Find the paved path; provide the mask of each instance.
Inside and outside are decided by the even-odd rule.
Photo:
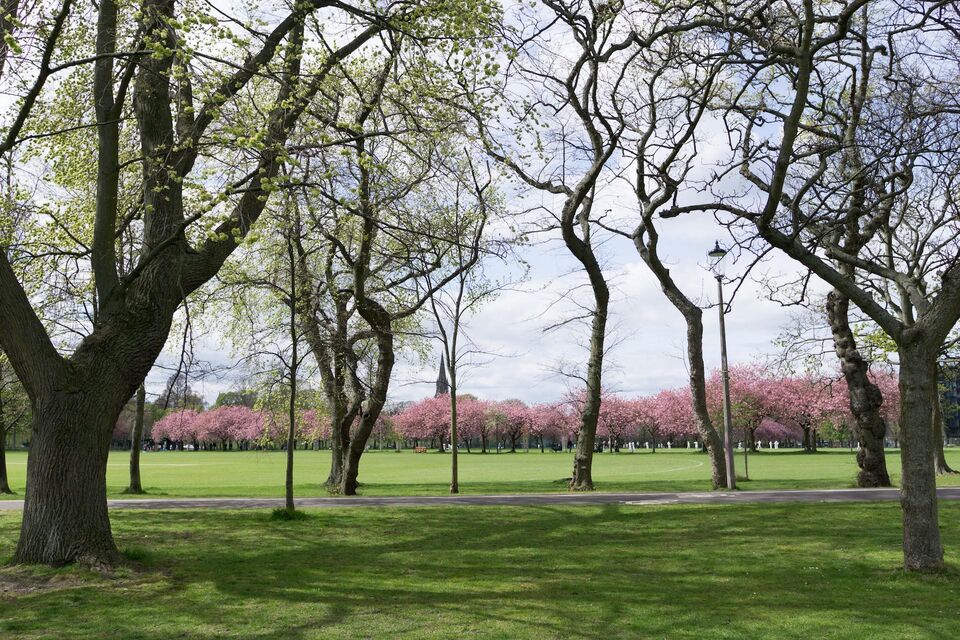
[[[794,490],[686,493],[571,493],[393,497],[318,497],[297,499],[297,506],[315,508],[360,507],[413,507],[456,505],[504,505],[529,506],[626,504],[633,505],[815,502],[892,501],[899,499],[899,489],[838,489],[834,490]],[[261,498],[208,498],[164,499],[143,498],[133,499],[108,500],[111,509],[224,509],[276,508],[284,506],[283,499]],[[938,494],[941,500],[960,500],[960,487],[938,488]],[[23,500],[0,500],[0,511],[14,511],[23,509]]]

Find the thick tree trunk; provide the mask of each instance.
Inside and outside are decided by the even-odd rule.
[[[887,426],[880,413],[883,398],[877,386],[870,381],[868,375],[868,365],[859,353],[854,335],[849,324],[849,300],[835,289],[827,297],[826,310],[833,337],[834,346],[848,388],[850,408],[855,420],[855,428],[860,447],[857,458],[859,469],[857,481],[859,487],[892,487],[886,465],[884,443]]]
[[[130,463],[130,481],[125,493],[134,494],[140,494],[144,493],[142,486],[140,471],[140,456],[142,447],[142,443],[144,424],[145,402],[145,388],[142,383],[138,388],[136,396],[136,413],[131,438]]]
[[[91,394],[78,390],[71,393],[59,393],[36,408],[32,425],[22,526],[14,561],[18,563],[40,563],[58,565],[77,562],[94,567],[110,566],[121,559],[113,540],[106,499],[106,464],[112,427],[120,413],[123,401],[102,402]]]
[[[899,348],[900,362],[899,382],[901,398],[900,424],[902,468],[901,497],[904,530],[903,547],[905,568],[909,570],[935,570],[943,567],[943,554],[938,517],[938,504],[936,492],[936,475],[933,463],[935,451],[931,401],[937,386],[935,352],[916,340],[911,343],[908,337]]]

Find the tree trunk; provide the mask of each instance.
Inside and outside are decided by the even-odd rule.
[[[700,309],[695,307],[691,309],[674,303],[683,314],[687,325],[687,346],[691,400],[694,411],[696,429],[704,442],[711,461],[711,484],[713,489],[721,489],[727,487],[727,476],[725,456],[722,441],[713,424],[709,414],[706,392],[705,369],[703,358],[703,329]]]
[[[33,419],[21,533],[13,562],[61,565],[76,562],[93,567],[111,566],[121,559],[113,540],[106,499],[106,465],[112,429],[123,405],[123,400],[107,403],[91,394],[79,390],[72,393],[59,393],[38,406]]]
[[[134,494],[140,494],[144,493],[142,486],[140,472],[140,456],[142,447],[142,443],[144,424],[145,402],[145,388],[142,383],[138,388],[136,396],[136,411],[133,429],[131,437],[130,464],[130,481],[125,493]]]
[[[13,494],[8,482],[8,476],[5,456],[6,436],[6,430],[0,430],[0,493],[7,494]]]
[[[591,327],[590,355],[588,362],[586,395],[577,442],[577,447],[574,457],[574,466],[569,488],[574,491],[591,491],[594,487],[592,477],[592,465],[596,432],[601,402],[602,368],[609,293],[601,276],[594,277],[591,273],[596,307]]]
[[[900,424],[902,467],[901,498],[904,531],[903,544],[905,568],[909,570],[930,570],[943,568],[943,552],[939,527],[935,469],[933,464],[935,451],[931,401],[937,387],[935,352],[916,340],[905,338],[899,347],[900,363],[899,383],[901,396]]]
[[[377,352],[377,365],[373,383],[370,389],[367,402],[355,433],[351,436],[344,464],[341,491],[344,495],[356,495],[358,484],[359,463],[369,437],[385,403],[395,359],[393,341],[392,324],[386,311],[373,300],[365,300],[369,308],[365,308],[365,317],[374,329],[376,334]]]
[[[455,368],[451,367],[450,377],[451,381],[450,395],[451,413],[451,443],[452,447],[451,468],[451,476],[450,493],[455,494],[459,493],[458,465],[458,443],[457,420],[457,389],[456,372]]]
[[[944,445],[944,418],[942,409],[940,393],[938,384],[935,388],[933,400],[933,414],[932,418],[933,424],[935,453],[934,462],[937,475],[951,474],[958,473],[950,467],[945,458]]]
[[[886,465],[884,443],[887,426],[880,413],[883,398],[877,386],[870,381],[868,375],[868,365],[859,353],[854,336],[849,324],[849,300],[838,291],[833,289],[828,295],[826,305],[827,314],[833,337],[834,346],[848,388],[850,408],[855,420],[855,430],[860,446],[857,456],[859,469],[857,481],[859,487],[892,487]],[[816,449],[814,441],[812,451]]]
[[[637,251],[658,281],[664,294],[684,318],[686,325],[687,348],[691,401],[695,419],[695,426],[709,453],[711,462],[711,484],[713,489],[727,488],[727,457],[732,467],[732,449],[725,454],[723,442],[714,426],[709,414],[706,395],[705,367],[703,356],[703,337],[702,310],[683,293],[659,258],[657,251],[658,234],[648,214],[633,238]],[[719,288],[721,323],[723,318],[722,288]],[[728,434],[724,438],[729,439],[732,435]],[[727,441],[726,446],[730,447],[731,443]]]

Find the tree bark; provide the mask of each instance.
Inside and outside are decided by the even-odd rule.
[[[588,361],[586,398],[581,416],[581,424],[577,440],[577,447],[574,457],[574,466],[569,488],[574,491],[591,491],[594,487],[592,477],[592,465],[597,425],[601,402],[603,357],[609,298],[609,291],[598,265],[594,262],[585,261],[585,265],[592,265],[588,269],[594,294],[595,306],[591,328],[590,353]],[[589,255],[593,258],[592,250]]]
[[[683,314],[687,325],[687,345],[691,401],[694,409],[695,423],[697,430],[704,442],[711,461],[711,484],[713,489],[724,489],[727,484],[727,474],[722,441],[709,416],[706,393],[705,368],[703,357],[703,331],[700,308],[692,308],[682,309],[676,304]]]
[[[452,447],[451,454],[451,475],[450,494],[459,494],[458,461],[457,396],[456,367],[450,367],[450,380],[451,384],[450,393],[451,415],[451,443]]]
[[[7,494],[13,494],[13,492],[9,485],[5,455],[6,437],[7,434],[5,429],[0,429],[0,493]],[[2,415],[0,415],[0,419],[2,419]]]
[[[854,335],[849,324],[849,299],[838,290],[834,289],[827,296],[826,310],[833,337],[834,348],[839,360],[848,389],[850,408],[855,420],[855,428],[860,447],[857,455],[858,471],[857,482],[859,487],[892,487],[886,464],[884,446],[887,425],[880,413],[883,397],[878,387],[871,382],[868,376],[869,367],[859,352]]]
[[[727,484],[727,465],[722,439],[713,425],[707,405],[705,372],[703,353],[703,335],[702,310],[687,297],[673,279],[668,268],[660,261],[657,249],[659,236],[652,219],[653,208],[645,207],[643,220],[633,235],[634,246],[644,262],[657,279],[664,294],[671,303],[682,315],[686,324],[687,352],[691,400],[695,421],[695,426],[708,451],[711,462],[711,484],[713,489],[725,488]]]
[[[369,393],[367,402],[355,433],[351,437],[344,465],[341,492],[345,495],[356,495],[358,484],[359,463],[367,442],[386,401],[386,396],[395,360],[392,329],[388,314],[380,305],[371,300],[365,300],[366,307],[361,311],[374,329],[376,336],[378,358],[374,380]]]
[[[933,463],[935,453],[931,401],[937,385],[935,356],[936,350],[930,349],[918,339],[906,337],[899,348],[900,364],[899,382],[901,397],[900,423],[902,468],[901,499],[904,532],[903,545],[905,568],[909,570],[937,570],[943,567],[943,553],[938,518],[938,504],[936,492],[936,475]]]
[[[136,396],[136,413],[131,438],[130,463],[130,481],[125,493],[134,494],[140,494],[144,493],[141,482],[140,467],[140,458],[144,425],[145,401],[145,388],[142,383],[138,388]]]
[[[37,408],[33,419],[22,525],[14,562],[60,565],[76,562],[96,568],[116,564],[121,558],[113,540],[106,499],[106,463],[112,429],[128,394],[114,392],[112,398],[104,399],[106,393],[94,394],[86,390],[77,389],[72,392],[60,392]]]
[[[953,474],[958,472],[951,468],[945,458],[944,443],[944,417],[941,402],[941,395],[939,389],[939,385],[935,386],[934,396],[932,401],[933,409],[932,422],[933,420],[935,455],[934,460],[935,468],[937,475]]]

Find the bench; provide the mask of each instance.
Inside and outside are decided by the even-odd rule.
[[[428,448],[423,446],[418,446],[414,448],[414,452],[417,453],[426,453],[428,450]]]

